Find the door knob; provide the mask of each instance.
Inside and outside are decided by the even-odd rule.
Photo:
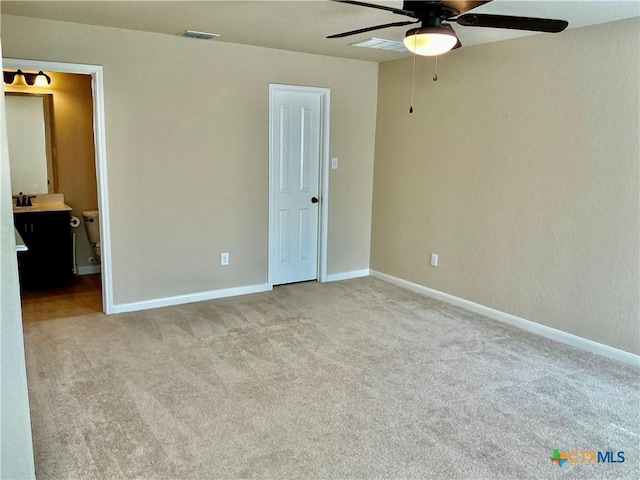
[[[318,198],[314,196],[315,197],[312,197],[311,201],[314,205],[315,204],[319,202]]]

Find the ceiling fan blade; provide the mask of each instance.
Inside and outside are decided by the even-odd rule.
[[[463,14],[482,5],[486,4],[491,2],[492,0],[477,1],[469,0],[446,0],[442,2],[442,6],[454,9],[458,11],[458,14]]]
[[[538,18],[509,16],[486,14],[465,14],[454,20],[459,24],[463,26],[486,27],[534,31],[552,33],[557,33],[562,31],[567,28],[568,22],[563,20],[545,19]]]
[[[413,18],[418,18],[413,15],[413,12],[386,6],[357,1],[345,0],[332,0],[338,3],[342,3],[371,8],[383,10],[392,12],[401,15],[409,16]]]
[[[403,26],[412,24],[419,23],[419,21],[404,21],[402,22],[397,22],[386,24],[369,27],[364,28],[332,35],[325,37],[329,39],[334,38],[340,38],[371,31],[390,27]]]

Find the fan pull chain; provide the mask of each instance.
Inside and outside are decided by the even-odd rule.
[[[435,59],[435,65],[434,74],[432,78],[433,78],[433,81],[437,81],[438,80],[437,69],[438,61],[438,57],[436,54]]]
[[[412,114],[413,112],[413,108],[414,90],[415,76],[415,72],[416,56],[415,49],[414,47],[413,62],[412,85],[411,88],[411,99],[409,113]],[[415,42],[415,36],[414,38],[414,44]]]

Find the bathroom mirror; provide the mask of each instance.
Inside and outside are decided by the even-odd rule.
[[[56,192],[56,179],[55,164],[53,156],[52,114],[53,94],[31,94],[6,92],[5,97],[9,156],[10,160],[12,194],[16,195],[20,192],[27,194],[44,194]]]

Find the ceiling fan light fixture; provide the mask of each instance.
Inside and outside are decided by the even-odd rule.
[[[451,50],[457,44],[458,39],[453,30],[442,26],[437,27],[427,27],[412,29],[406,32],[404,44],[409,51],[418,55],[427,56],[434,56],[443,54]]]

